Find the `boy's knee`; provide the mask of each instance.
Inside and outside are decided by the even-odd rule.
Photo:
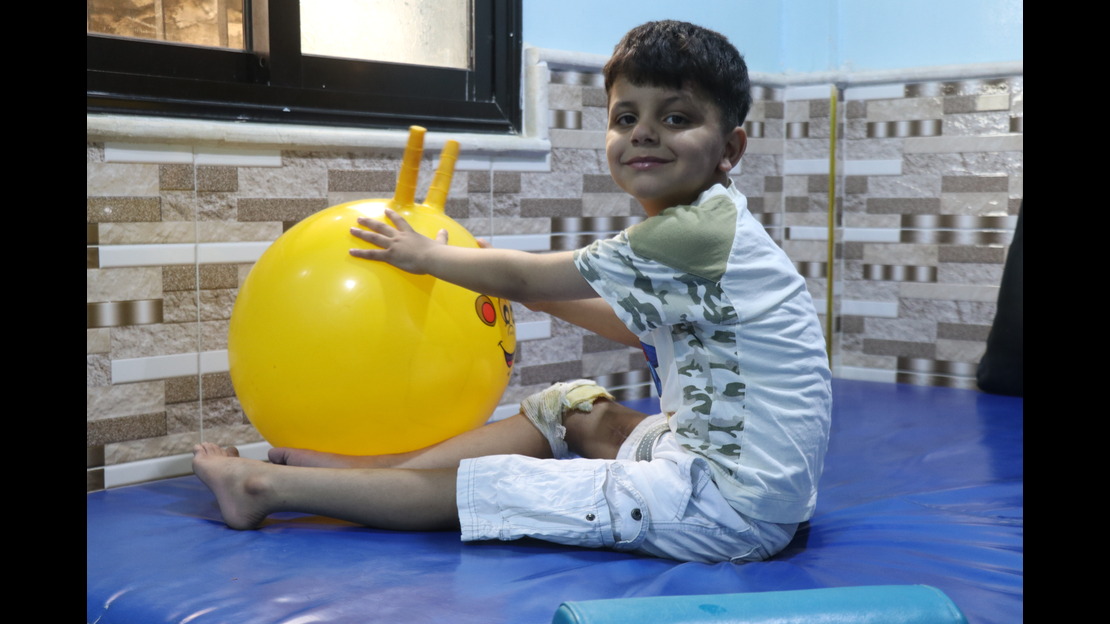
[[[591,411],[568,410],[564,416],[563,422],[566,429],[566,440],[573,447],[574,443],[593,436],[598,428],[598,422],[608,410],[607,405],[609,401],[596,400]]]
[[[615,459],[622,445],[631,433],[646,415],[604,398],[594,400],[592,411],[568,411],[564,420],[566,431],[566,440],[571,450],[584,457],[603,459]]]

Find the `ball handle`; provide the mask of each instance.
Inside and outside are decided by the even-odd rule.
[[[424,137],[427,129],[419,126],[411,126],[408,141],[405,149],[393,200],[394,206],[398,207],[411,206],[414,202],[416,189],[419,173],[419,168],[423,153]]]
[[[442,214],[445,212],[444,208],[459,152],[459,142],[449,139],[445,144],[440,156],[440,161],[424,204]]]

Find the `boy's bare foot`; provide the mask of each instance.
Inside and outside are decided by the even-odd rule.
[[[256,529],[268,514],[264,498],[267,480],[265,474],[273,468],[264,462],[239,457],[237,449],[233,447],[224,448],[212,443],[202,443],[194,446],[193,470],[215,495],[223,518],[229,527],[237,529]]]

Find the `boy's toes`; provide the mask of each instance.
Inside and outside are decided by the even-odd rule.
[[[203,442],[193,446],[193,452],[194,456],[212,456],[239,457],[239,452],[236,447],[230,446],[225,448],[210,442]]]

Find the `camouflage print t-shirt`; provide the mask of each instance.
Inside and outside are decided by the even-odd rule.
[[[822,332],[809,292],[790,260],[746,209],[746,198],[733,188],[717,185],[704,192],[693,206],[674,206],[610,239],[598,241],[574,254],[577,267],[601,297],[607,300],[630,330],[640,337],[660,394],[661,406],[684,448],[709,460],[718,488],[739,512],[761,520],[784,523],[800,522],[812,516],[827,443],[831,410],[830,377]]]

